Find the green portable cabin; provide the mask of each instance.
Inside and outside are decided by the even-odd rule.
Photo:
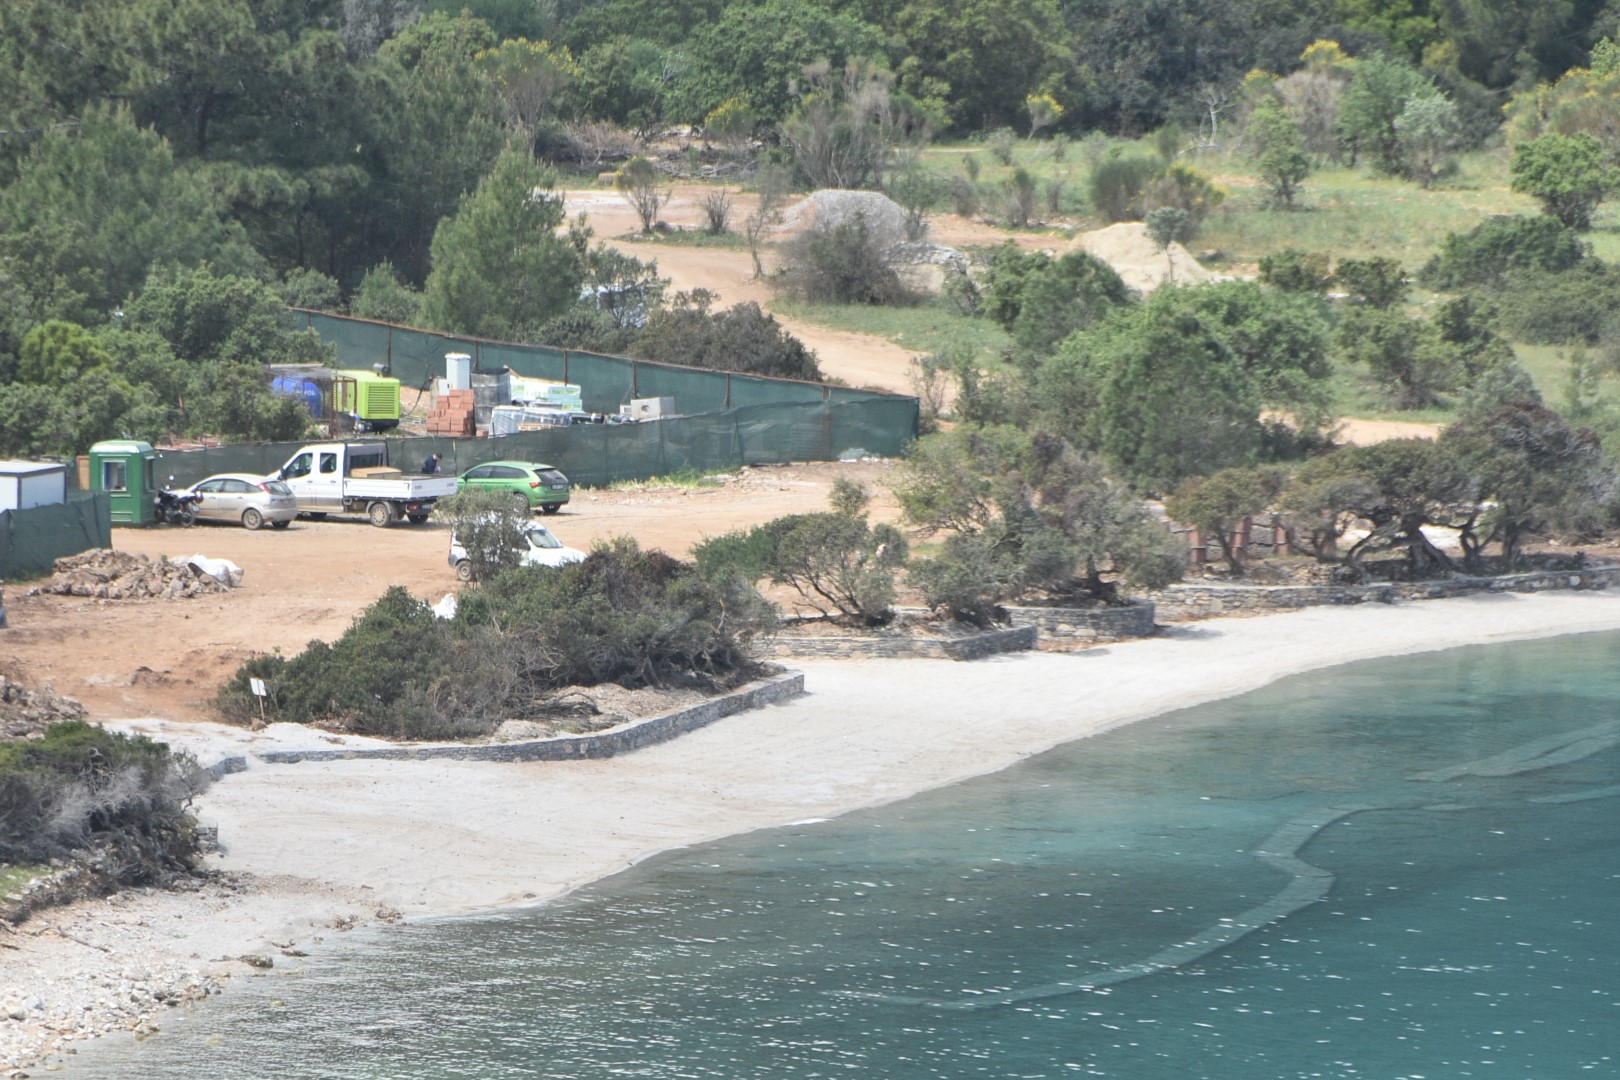
[[[152,525],[155,520],[153,501],[160,486],[155,477],[157,454],[149,443],[132,440],[109,440],[94,444],[89,450],[90,490],[107,493],[109,497],[111,522],[115,524],[136,525]]]
[[[354,417],[357,431],[381,431],[396,427],[400,419],[400,380],[370,371],[358,370],[341,370],[334,373],[333,384],[334,412]]]

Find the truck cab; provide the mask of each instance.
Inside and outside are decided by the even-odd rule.
[[[403,519],[417,525],[426,521],[436,500],[456,492],[456,477],[406,474],[388,465],[386,444],[378,442],[308,444],[296,452],[272,477],[284,481],[297,499],[299,513],[319,517],[334,513],[365,514],[375,526],[385,527]]]

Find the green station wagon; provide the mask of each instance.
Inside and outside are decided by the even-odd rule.
[[[563,473],[548,464],[519,461],[497,461],[479,465],[466,471],[458,479],[458,492],[471,487],[485,490],[508,491],[524,499],[530,510],[537,508],[548,514],[556,513],[570,498],[571,484]]]

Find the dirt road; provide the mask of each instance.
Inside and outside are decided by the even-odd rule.
[[[24,586],[7,586],[8,629],[0,629],[0,673],[80,699],[96,720],[150,716],[184,720],[208,718],[208,700],[244,659],[262,651],[298,652],[310,639],[335,639],[363,608],[396,583],[429,603],[460,589],[447,562],[448,529],[439,523],[379,529],[357,518],[297,522],[284,532],[223,525],[113,530],[113,547],[154,556],[206,555],[230,560],[245,569],[243,586],[229,593],[178,601],[104,601],[49,595],[27,596]],[[833,478],[845,475],[868,485],[875,497],[874,518],[888,521],[896,515],[892,500],[877,484],[890,468],[887,462],[859,462],[760,467],[742,470],[721,487],[578,492],[562,513],[544,519],[567,544],[584,549],[613,535],[631,535],[641,546],[683,556],[703,538],[791,513],[824,510]]]

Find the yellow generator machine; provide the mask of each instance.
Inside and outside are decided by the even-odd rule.
[[[333,414],[351,419],[357,432],[363,433],[385,431],[396,427],[400,420],[400,380],[370,371],[356,370],[339,370],[334,373],[332,383]]]

